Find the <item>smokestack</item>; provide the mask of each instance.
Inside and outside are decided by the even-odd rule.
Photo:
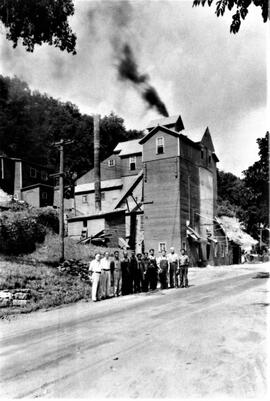
[[[95,189],[95,208],[96,212],[100,212],[101,210],[101,193],[100,172],[100,116],[98,115],[94,115],[94,167]]]

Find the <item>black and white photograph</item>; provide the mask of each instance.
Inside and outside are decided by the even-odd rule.
[[[65,399],[145,399],[266,400],[270,395],[270,316],[269,140],[270,120],[269,93],[270,33],[268,0],[0,0],[0,399],[60,398]]]

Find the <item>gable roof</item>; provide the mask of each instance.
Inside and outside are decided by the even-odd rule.
[[[101,181],[101,190],[105,190],[120,188],[122,188],[123,185],[121,177],[120,179],[114,179]],[[95,188],[95,183],[93,182],[89,182],[91,183],[87,183],[76,185],[75,188],[75,194],[85,193],[90,192],[94,192]]]
[[[180,136],[181,135],[177,132],[171,129],[169,129],[163,126],[157,126],[151,130],[146,136],[141,139],[139,143],[142,144],[143,144],[149,140],[153,135],[159,131],[163,131],[165,133],[179,138]]]
[[[168,128],[174,128],[175,131],[178,132],[184,129],[184,127],[181,116],[179,115],[174,115],[176,116],[172,116],[160,119],[153,120],[148,124],[146,128],[150,131],[151,130],[157,126],[164,126]]]
[[[207,127],[203,136],[201,140],[201,144],[205,145],[206,147],[214,153],[215,153],[215,151],[211,136],[210,132],[208,127]]]
[[[115,148],[113,152],[114,153],[118,153],[120,157],[129,155],[134,154],[142,153],[142,147],[140,144],[140,139],[136,139],[132,140],[123,142],[119,142],[117,146]]]

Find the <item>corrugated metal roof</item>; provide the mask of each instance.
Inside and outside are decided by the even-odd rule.
[[[140,139],[134,139],[136,140],[132,140],[123,142],[119,142],[117,146],[115,147],[114,152],[120,152],[119,154],[120,158],[122,156],[124,156],[137,153],[142,153],[142,145],[139,144]]]
[[[123,185],[122,180],[123,179],[111,179],[113,180],[109,180],[101,181],[101,190],[108,188],[118,187]],[[94,189],[94,182],[92,182],[90,183],[80,184],[76,186],[75,187],[75,193],[86,192],[95,190]]]

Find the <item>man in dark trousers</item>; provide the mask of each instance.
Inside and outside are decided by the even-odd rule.
[[[115,251],[113,261],[112,259],[110,267],[111,269],[111,274],[113,278],[113,295],[118,297],[121,293],[122,289],[122,281],[121,264],[118,251]]]
[[[121,261],[122,282],[122,295],[127,295],[131,293],[131,282],[130,265],[130,261],[128,257],[128,253],[129,252],[125,251],[123,253],[123,258]]]
[[[142,254],[140,253],[137,254],[138,270],[137,283],[139,291],[139,292],[144,291],[144,285],[145,267],[144,262],[142,259]]]
[[[143,269],[144,267],[143,276],[143,292],[148,292],[149,288],[149,267],[150,261],[148,256],[148,252],[144,252],[143,259]]]
[[[159,277],[161,286],[161,289],[167,289],[168,287],[168,270],[169,264],[165,249],[162,250],[162,255],[157,260],[158,269],[159,273]]]
[[[158,269],[156,259],[154,255],[154,249],[150,249],[149,252],[149,267],[148,265],[149,278],[150,290],[156,290],[157,286],[158,274]]]
[[[189,258],[186,253],[185,249],[181,249],[181,251],[179,259],[180,280],[180,286],[181,288],[188,287],[188,274]]]
[[[131,252],[130,265],[131,284],[131,293],[135,293],[139,292],[140,288],[139,287],[139,279],[138,262],[134,251]]]

